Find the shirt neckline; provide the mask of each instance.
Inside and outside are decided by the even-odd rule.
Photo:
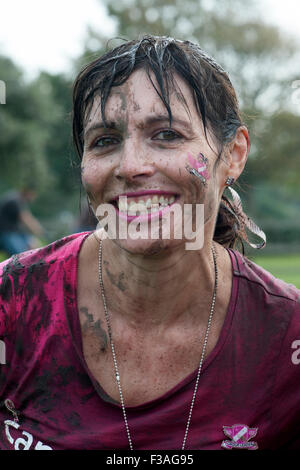
[[[92,383],[100,399],[110,406],[121,408],[121,404],[114,401],[104,391],[89,369],[83,355],[83,348],[78,306],[77,303],[77,289],[78,273],[79,255],[84,242],[91,232],[80,234],[82,238],[79,242],[77,251],[72,258],[72,268],[65,273],[66,280],[72,287],[72,297],[69,302],[65,305],[69,326],[70,332],[74,346],[82,364]],[[231,328],[237,300],[239,280],[238,272],[239,272],[238,262],[233,249],[226,248],[230,256],[232,269],[232,281],[231,294],[224,322],[217,342],[215,346],[205,359],[202,365],[200,381],[204,373],[221,351],[225,343]],[[169,390],[159,397],[136,406],[126,406],[126,409],[133,411],[153,407],[172,395],[195,380],[198,372],[198,367],[192,372]],[[102,395],[99,394],[99,385],[102,392]],[[103,398],[103,393],[107,396],[107,400]]]

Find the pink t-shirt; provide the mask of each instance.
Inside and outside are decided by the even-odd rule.
[[[78,255],[83,242],[90,233],[81,233],[66,237],[46,247],[16,256],[0,265],[0,449],[45,449],[114,450],[129,449],[121,407],[111,401],[88,369],[83,357],[79,317],[76,300],[76,288]],[[195,403],[186,449],[230,449],[234,448],[283,449],[300,449],[300,291],[278,279],[245,258],[237,251],[229,250],[233,271],[233,283],[231,297],[225,321],[217,344],[204,362]],[[197,371],[195,371],[158,399],[136,406],[126,408],[134,449],[168,450],[181,449]]]

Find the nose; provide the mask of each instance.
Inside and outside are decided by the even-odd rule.
[[[123,149],[118,164],[115,169],[115,175],[117,179],[132,182],[145,178],[152,176],[155,172],[155,166],[149,152],[140,144],[136,141],[131,143],[129,138],[124,144]]]

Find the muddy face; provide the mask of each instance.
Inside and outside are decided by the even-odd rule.
[[[183,208],[183,204],[204,204],[205,220],[208,221],[217,210],[218,202],[222,189],[222,175],[215,171],[217,156],[217,147],[211,135],[207,142],[201,120],[196,110],[190,89],[181,78],[177,77],[176,82],[187,103],[189,111],[185,108],[175,92],[171,96],[170,101],[173,119],[170,127],[167,111],[144,71],[138,70],[132,74],[125,84],[120,87],[113,88],[106,105],[105,114],[107,125],[102,122],[99,98],[96,98],[85,125],[82,182],[91,200],[95,213],[99,204],[108,203],[118,204],[118,196],[126,194],[129,199],[141,197],[141,201],[145,203],[154,196],[163,194],[165,204],[171,201],[171,196],[175,196],[175,202]],[[146,252],[157,251],[157,240],[120,240],[116,242],[130,251],[135,250]],[[159,241],[159,250],[173,245],[177,245],[185,241],[172,239]],[[201,176],[197,178],[188,169],[193,169]]]

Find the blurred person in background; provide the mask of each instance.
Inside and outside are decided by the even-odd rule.
[[[0,201],[0,249],[10,256],[36,247],[38,243],[38,239],[43,236],[44,230],[40,223],[34,216],[30,210],[29,204],[36,199],[36,191],[34,187],[30,186],[24,186],[19,191],[15,190],[8,191],[1,196]]]

